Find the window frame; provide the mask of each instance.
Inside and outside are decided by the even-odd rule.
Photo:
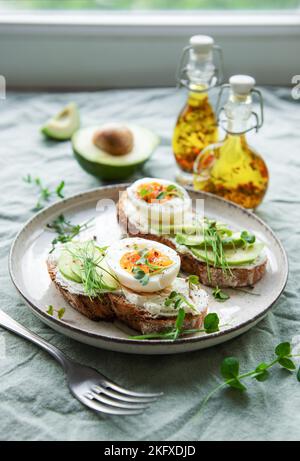
[[[155,86],[174,86],[174,73],[182,47],[187,43],[188,37],[197,33],[213,35],[219,45],[225,44],[226,53],[237,46],[237,37],[241,38],[244,49],[238,49],[234,58],[228,55],[231,71],[228,69],[227,77],[233,72],[238,71],[240,62],[241,73],[249,72],[256,76],[258,82],[262,84],[290,84],[293,75],[300,74],[295,57],[295,49],[299,56],[300,32],[300,10],[296,11],[240,12],[233,11],[229,12],[159,12],[143,13],[121,12],[60,12],[46,11],[26,12],[20,11],[3,13],[0,19],[0,54],[2,58],[2,74],[7,77],[8,88],[30,88],[59,87],[59,81],[50,80],[34,76],[35,61],[28,47],[26,51],[29,62],[33,63],[32,73],[28,72],[23,83],[9,52],[9,42],[14,43],[16,52],[15,59],[21,59],[25,44],[31,45],[38,35],[41,39],[40,46],[48,49],[55,40],[55,46],[64,45],[67,51],[67,40],[73,38],[77,41],[80,55],[85,57],[87,67],[93,66],[93,58],[89,64],[87,57],[89,52],[88,43],[99,44],[99,54],[103,53],[100,46],[105,42],[106,47],[105,56],[108,67],[99,87],[103,88],[118,87],[134,87],[149,86],[150,81]],[[117,70],[109,58],[109,49],[113,50],[117,39],[122,47],[123,38],[128,45],[123,52],[128,54],[128,59],[122,59],[125,78],[114,79],[109,78],[109,70],[112,74]],[[152,79],[143,78],[142,68],[145,63],[142,56],[138,64],[132,58],[129,47],[137,38],[145,44],[146,55],[151,57],[153,70]],[[91,77],[85,79],[84,73],[81,79],[68,83],[66,78],[62,82],[63,88],[95,88],[96,79]],[[156,62],[154,56],[157,49],[157,41],[160,40],[161,50],[167,53],[172,39],[177,43],[176,54],[173,50],[172,60]],[[255,60],[252,53],[255,49],[259,51],[261,56],[267,56],[262,65]],[[286,76],[278,58],[278,49],[286,72]],[[50,63],[44,60],[45,74]],[[248,66],[245,59],[248,53],[250,61]],[[70,77],[73,71],[70,57]],[[6,46],[3,51],[3,38]],[[65,68],[66,76],[69,71]]]

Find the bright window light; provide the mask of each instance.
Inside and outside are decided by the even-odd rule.
[[[0,0],[0,10],[30,10],[88,10],[111,11],[140,11],[183,10],[187,11],[200,10],[238,10],[236,11],[247,10],[263,11],[270,10],[291,10],[300,9],[300,0]]]

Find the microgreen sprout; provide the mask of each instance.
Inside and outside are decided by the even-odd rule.
[[[64,198],[63,190],[65,186],[65,181],[61,181],[59,185],[56,187],[55,191],[50,191],[49,187],[45,187],[39,177],[34,178],[28,173],[27,176],[23,177],[23,181],[27,184],[31,185],[36,187],[38,191],[38,199],[32,211],[39,211],[44,208],[45,204],[49,201],[52,196],[55,195],[60,198]]]
[[[74,244],[73,246],[66,247],[66,251],[68,251],[79,266],[83,285],[85,293],[89,296],[90,299],[100,296],[104,293],[113,291],[117,288],[111,286],[106,282],[105,277],[106,274],[116,281],[118,281],[116,277],[107,269],[103,263],[106,247],[101,248],[97,246],[93,240],[87,241],[89,242]]]
[[[219,288],[220,287],[215,287],[215,288],[212,292],[212,294],[215,300],[219,302],[224,302],[229,299],[230,299],[230,296]]]
[[[68,221],[62,213],[52,222],[46,225],[47,229],[55,232],[59,235],[53,239],[51,243],[52,243],[52,248],[50,251],[51,254],[53,252],[57,243],[67,243],[71,241],[83,231],[89,228],[91,223],[94,219],[93,218],[89,220],[82,224],[72,224],[69,220]]]
[[[232,271],[228,265],[225,253],[224,246],[219,230],[215,221],[210,221],[207,219],[205,219],[204,232],[204,247],[206,255],[207,267],[207,272],[209,280],[211,279],[210,267],[208,261],[208,247],[211,247],[214,257],[213,267],[220,267],[225,274],[232,275]]]
[[[241,239],[246,243],[250,245],[254,243],[255,243],[256,238],[254,234],[252,234],[247,231],[243,231],[242,233],[241,231]]]
[[[164,303],[166,307],[170,307],[171,306],[177,309],[183,305],[181,304],[184,304],[188,307],[195,312],[197,312],[197,311],[194,305],[188,301],[188,299],[182,294],[178,292],[174,291],[173,290],[167,298],[166,297],[165,303]]]
[[[48,315],[53,317],[55,313],[56,313],[59,320],[61,320],[64,316],[65,312],[65,308],[55,309],[54,309],[53,305],[49,305],[46,312],[47,312]]]
[[[211,313],[206,316],[204,320],[203,329],[183,329],[186,314],[183,308],[179,308],[174,328],[168,330],[164,332],[158,333],[154,333],[143,335],[135,336],[131,336],[130,339],[141,340],[158,339],[171,340],[175,341],[180,336],[188,335],[196,333],[202,333],[211,334],[219,331],[219,316],[215,313]]]
[[[199,286],[200,284],[199,277],[195,275],[190,275],[187,280],[188,280],[189,287],[191,290],[193,286]]]
[[[300,356],[298,355],[293,355],[291,349],[291,344],[288,342],[284,342],[275,347],[275,358],[268,363],[263,362],[257,365],[253,370],[244,373],[240,373],[240,363],[238,359],[234,357],[226,357],[221,364],[220,371],[224,381],[209,393],[202,402],[200,409],[201,410],[214,394],[223,388],[228,386],[242,392],[247,390],[247,388],[243,381],[247,378],[251,378],[257,381],[262,382],[266,381],[270,376],[269,370],[274,366],[278,364],[283,368],[291,372],[296,369],[296,365],[292,359]],[[300,368],[299,368],[296,376],[298,381],[300,382]]]

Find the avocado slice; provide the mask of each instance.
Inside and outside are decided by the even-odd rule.
[[[159,143],[159,137],[151,131],[147,129],[134,124],[126,124],[126,127],[132,131],[134,139],[134,146],[131,152],[125,155],[119,156],[114,156],[103,150],[98,148],[93,142],[94,133],[102,127],[96,126],[81,129],[74,134],[72,138],[72,145],[75,157],[83,169],[89,173],[101,179],[110,180],[125,179],[129,177],[140,167],[147,161]]]
[[[83,282],[83,275],[82,268],[80,262],[75,260],[71,253],[73,248],[76,252],[76,247],[83,247],[86,245],[86,241],[82,243],[79,242],[68,245],[68,249],[63,250],[60,255],[58,262],[58,268],[61,273],[65,278],[74,282],[81,283]],[[118,288],[119,285],[117,280],[113,277],[104,257],[97,268],[97,272],[100,278],[101,276],[104,287],[107,291],[113,291]],[[99,255],[103,254],[101,249],[95,248],[99,251]]]
[[[252,245],[243,247],[235,250],[229,249],[225,250],[226,261],[229,266],[240,266],[249,264],[253,263],[263,250],[264,246],[263,242],[256,242]],[[214,266],[214,252],[210,250],[201,249],[196,247],[191,247],[190,249],[196,258],[205,261],[210,264]]]
[[[176,234],[176,243],[191,247],[197,246],[199,249],[205,248],[205,241],[204,234],[192,235],[180,234]],[[234,233],[229,237],[223,238],[223,246],[226,248],[235,248],[245,246],[245,241],[242,239],[240,232]],[[211,246],[207,241],[206,246],[209,247]]]
[[[189,235],[194,234],[199,230],[199,226],[197,226],[194,224],[189,224],[185,225],[179,224],[171,224],[171,223],[168,225],[163,225],[152,226],[152,229],[157,232],[158,232],[163,235],[171,235],[184,233],[184,235],[188,234]]]
[[[75,270],[76,271],[72,270],[75,268],[76,270],[76,265],[73,260],[72,255],[67,251],[62,251],[58,261],[58,268],[61,273],[65,278],[69,280],[77,283],[81,283],[82,279],[79,273]]]
[[[57,140],[67,140],[71,139],[72,135],[79,129],[80,125],[80,118],[78,108],[75,103],[71,103],[64,108],[55,116],[47,122],[47,123],[41,130],[44,135],[52,139]]]
[[[187,224],[174,224],[170,223],[169,225],[163,225],[153,226],[153,230],[163,235],[172,235],[177,234],[190,236],[197,233],[202,232],[203,226],[200,222],[197,226],[195,223]],[[229,229],[222,223],[217,223],[217,228],[223,235],[230,236],[234,233]]]

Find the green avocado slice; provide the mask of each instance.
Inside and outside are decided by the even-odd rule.
[[[240,248],[235,249],[237,250],[227,249],[225,251],[225,255],[228,266],[240,266],[250,264],[254,262],[262,252],[264,245],[262,242],[256,242],[252,245],[247,246]],[[214,265],[214,252],[210,250],[201,249],[196,247],[190,247],[191,251],[196,258],[207,262],[212,265]]]
[[[47,123],[41,130],[44,135],[52,139],[57,140],[67,140],[71,139],[72,135],[79,129],[80,125],[80,118],[78,108],[75,103],[71,103],[64,108],[55,116],[47,122]]]
[[[68,247],[61,252],[58,262],[58,268],[62,275],[69,280],[79,283],[83,283],[84,279],[84,275],[82,269],[81,263],[72,256],[72,249],[76,253],[76,248],[80,247],[84,248],[86,242],[81,243],[77,243],[69,244]],[[103,285],[103,289],[107,291],[113,291],[118,288],[119,284],[115,277],[111,273],[107,264],[104,256],[99,262],[99,267],[97,267],[97,273],[102,280]],[[95,247],[97,252],[99,252],[99,256],[103,255],[103,251],[99,248]],[[97,256],[91,253],[91,257],[97,258]]]
[[[67,279],[74,282],[81,283],[82,279],[78,272],[72,269],[76,269],[76,265],[73,260],[72,256],[68,251],[64,250],[61,254],[58,261],[58,268],[62,275]]]
[[[191,247],[197,246],[199,249],[205,248],[205,241],[204,234],[192,235],[180,234],[176,234],[176,243]],[[223,238],[223,244],[225,248],[235,248],[245,246],[246,242],[242,239],[240,231],[233,234],[229,237]],[[209,247],[211,246],[207,241],[206,246]]]
[[[134,146],[132,151],[126,155],[116,156],[110,154],[99,148],[93,143],[93,139],[95,132],[102,128],[99,126],[94,126],[81,129],[76,132],[72,138],[72,145],[75,157],[83,169],[89,173],[102,179],[108,180],[125,179],[130,176],[147,161],[159,143],[159,137],[151,131],[135,124],[127,123],[126,127],[131,130],[134,140]]]

